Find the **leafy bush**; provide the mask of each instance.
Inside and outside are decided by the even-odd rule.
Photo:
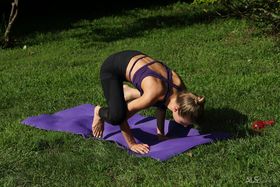
[[[280,0],[194,0],[193,4],[194,3],[205,3],[210,4],[222,5],[223,10],[229,15],[233,16],[244,17],[254,21],[256,25],[260,27],[266,31],[274,33],[279,33],[280,31]]]
[[[280,1],[274,0],[221,0],[220,2],[227,10],[235,15],[243,17],[247,17],[256,22],[257,25],[267,31],[272,32],[279,32],[280,30]]]
[[[211,3],[215,3],[219,1],[220,0],[194,0],[193,2],[194,4],[207,3],[207,4]]]

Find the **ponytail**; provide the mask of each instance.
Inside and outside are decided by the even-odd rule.
[[[195,104],[199,105],[203,105],[205,102],[205,97],[203,96],[198,96],[194,98],[195,102]]]

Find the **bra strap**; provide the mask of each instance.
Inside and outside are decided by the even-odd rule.
[[[165,79],[167,84],[167,88],[164,98],[162,102],[165,103],[170,94],[170,90],[171,86],[170,88],[170,82],[172,82],[172,74],[169,68],[165,65],[164,65],[166,69],[167,74],[167,78]]]
[[[142,66],[141,68],[143,68],[155,63],[159,61],[154,60]]]
[[[175,88],[179,91],[182,90],[181,88],[173,83],[172,75],[172,71],[166,66],[166,69],[168,73],[167,80],[171,86]]]
[[[132,66],[129,72],[129,77],[131,81],[131,74],[132,70],[137,62],[142,59],[148,56],[145,55],[141,57],[140,57],[136,60],[135,61]]]
[[[167,90],[164,98],[163,101],[165,103],[167,99],[170,95],[171,88],[173,87],[177,89],[177,90],[181,90],[181,88],[173,83],[172,76],[172,71],[165,65],[167,73],[167,79],[166,77],[167,86]]]

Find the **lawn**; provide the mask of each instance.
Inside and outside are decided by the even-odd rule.
[[[0,186],[181,186],[194,186],[248,185],[252,183],[261,183],[265,185],[276,185],[280,183],[279,157],[280,153],[279,124],[266,128],[260,135],[249,129],[254,120],[280,119],[279,107],[280,95],[280,47],[275,37],[265,35],[246,20],[220,17],[202,8],[195,9],[188,3],[176,3],[170,5],[129,10],[116,14],[87,19],[81,19],[57,30],[39,30],[21,35],[17,48],[0,50],[0,82],[1,86],[0,101]],[[180,74],[189,90],[205,96],[207,100],[205,116],[199,128],[205,131],[221,130],[230,132],[234,135],[232,139],[198,147],[164,162],[160,162],[149,158],[138,158],[118,148],[112,143],[87,139],[80,136],[59,132],[49,132],[22,125],[20,121],[28,117],[45,113],[51,113],[85,103],[105,105],[98,74],[100,66],[108,55],[124,49],[137,49],[163,61],[170,67]],[[151,117],[155,112],[151,109],[140,113]]]

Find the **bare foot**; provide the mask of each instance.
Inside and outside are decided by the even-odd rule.
[[[94,110],[94,119],[92,125],[92,130],[93,136],[97,138],[101,138],[103,134],[104,128],[104,122],[103,122],[98,114],[99,111],[101,107],[100,106],[96,106]]]
[[[127,102],[131,100],[131,94],[129,93],[130,89],[130,87],[129,86],[124,84],[123,87],[124,97],[126,102]]]
[[[124,97],[126,102],[129,102],[140,97],[141,96],[140,92],[136,89],[128,86],[129,85],[124,84],[123,87]]]

